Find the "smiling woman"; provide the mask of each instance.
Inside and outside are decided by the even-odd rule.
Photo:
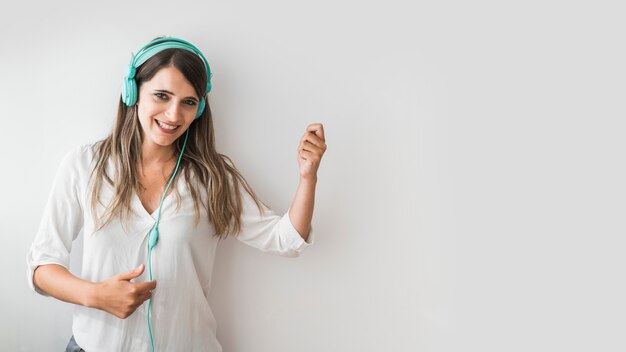
[[[279,215],[261,202],[229,158],[216,150],[212,117],[206,94],[211,90],[209,65],[200,51],[188,42],[175,38],[157,38],[139,50],[132,60],[125,78],[116,121],[109,136],[103,140],[76,148],[65,157],[59,168],[41,224],[27,257],[29,284],[35,292],[76,304],[73,319],[73,335],[67,350],[110,351],[222,351],[216,336],[216,323],[208,302],[213,264],[219,239],[232,235],[249,245],[272,254],[295,257],[314,241],[311,224],[318,167],[326,148],[322,124],[308,125],[298,147],[299,184],[291,206],[285,214]],[[68,271],[72,243],[81,232],[84,236],[82,274],[77,278]]]
[[[177,68],[173,66],[169,66],[162,69],[150,80],[144,83],[140,88],[139,99],[136,105],[144,139],[142,155],[158,155],[164,152],[166,158],[175,152],[169,146],[184,133],[194,120],[198,109],[198,98],[194,88]]]

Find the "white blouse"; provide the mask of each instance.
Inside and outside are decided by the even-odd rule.
[[[181,206],[177,209],[175,192],[171,192],[164,201],[159,226],[159,240],[152,252],[152,273],[157,285],[152,297],[151,326],[156,351],[203,351],[218,352],[223,350],[216,337],[216,324],[208,299],[218,239],[202,206],[199,225],[195,226],[193,201],[181,173],[174,181],[181,198]],[[97,232],[91,210],[91,195],[89,179],[93,165],[94,145],[90,144],[75,149],[67,154],[59,166],[40,226],[27,257],[28,282],[32,290],[47,297],[33,285],[33,272],[38,265],[57,264],[69,269],[70,253],[73,241],[82,233],[84,242],[81,278],[93,282],[99,282],[118,274],[129,271],[143,263],[146,269],[134,282],[148,281],[148,235],[155,222],[158,210],[149,215],[135,192],[132,197],[131,208],[133,212],[124,228],[117,218]],[[151,351],[147,319],[148,300],[129,317],[121,319],[102,310],[75,305],[72,330],[76,341],[85,351]],[[243,198],[242,229],[236,238],[262,251],[283,256],[296,257],[313,242],[313,228],[306,243],[289,220],[288,210],[282,217],[263,205],[265,212],[262,216],[249,194],[241,188]],[[106,205],[113,196],[112,189],[106,183],[101,190],[101,198]],[[99,204],[98,213],[102,214],[104,207]],[[109,162],[109,176],[113,167]]]

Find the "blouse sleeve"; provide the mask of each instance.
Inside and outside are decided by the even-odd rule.
[[[32,290],[44,296],[49,296],[35,287],[33,280],[34,271],[39,265],[50,264],[57,264],[69,269],[70,253],[73,241],[79,234],[83,226],[83,214],[78,191],[79,185],[79,175],[77,171],[77,154],[80,150],[74,150],[64,157],[58,168],[38,230],[26,258],[28,284]]]
[[[248,192],[241,188],[241,192],[243,199],[243,208],[241,217],[242,223],[241,231],[236,237],[244,243],[267,253],[288,257],[298,257],[306,248],[314,243],[314,233],[312,225],[306,242],[295,228],[292,223],[289,217],[289,210],[282,216],[266,206],[261,204],[265,212],[261,214],[255,202]]]

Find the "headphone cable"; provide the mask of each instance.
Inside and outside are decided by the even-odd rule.
[[[188,136],[189,132],[189,127],[186,133],[184,142],[173,174],[162,196],[155,224],[151,230],[148,243],[149,249],[148,255],[149,277],[149,281],[152,281],[153,277],[152,272],[151,258],[152,250],[158,239],[158,226],[160,219],[162,206],[168,190],[176,175],[185,149]],[[152,296],[148,302],[148,312],[147,316],[148,328],[152,350],[154,352],[155,350],[154,345],[154,341],[151,326],[151,308]]]

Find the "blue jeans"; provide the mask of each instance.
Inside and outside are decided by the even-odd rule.
[[[73,336],[73,334],[66,348],[65,352],[84,352],[84,351],[76,342]]]

